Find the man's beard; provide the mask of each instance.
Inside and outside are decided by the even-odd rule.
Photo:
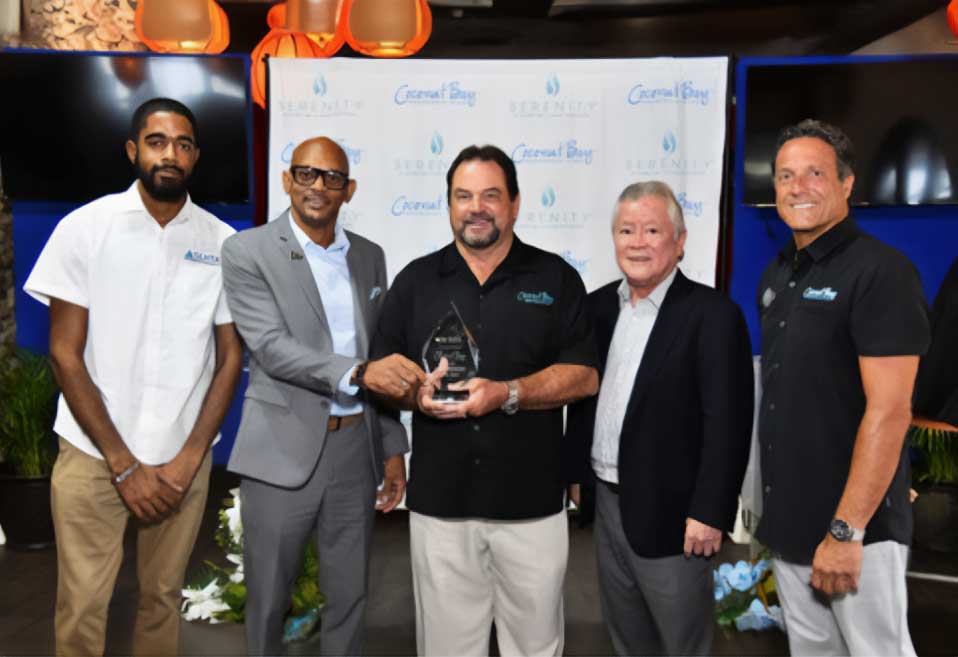
[[[175,166],[163,166],[155,165],[148,171],[144,169],[137,158],[135,167],[137,176],[147,193],[154,199],[161,202],[174,202],[182,200],[187,194],[188,186],[192,176],[186,175],[184,170]],[[182,176],[179,180],[160,179],[157,174],[165,169],[178,171]]]
[[[473,238],[467,236],[467,231],[470,221],[473,217],[463,222],[458,234],[461,241],[470,248],[477,249],[482,249],[487,248],[497,242],[501,235],[501,231],[495,223],[494,218],[485,214],[475,216],[476,219],[489,220],[492,224],[492,229],[486,236]]]

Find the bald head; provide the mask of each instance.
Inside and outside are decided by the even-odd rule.
[[[283,172],[283,186],[290,199],[291,213],[294,219],[313,241],[325,247],[332,241],[336,223],[341,205],[350,201],[356,189],[356,181],[348,178],[349,168],[348,158],[342,148],[328,137],[315,137],[300,143],[293,151],[289,170]]]
[[[349,163],[347,155],[337,143],[328,137],[321,136],[308,139],[297,145],[292,154],[291,162],[292,166],[307,164],[307,160],[318,158],[335,163],[335,166],[328,167],[348,173],[349,169]]]

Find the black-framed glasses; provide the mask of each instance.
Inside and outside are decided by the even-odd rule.
[[[324,186],[330,190],[342,190],[347,186],[349,178],[347,173],[335,170],[326,170],[314,167],[313,166],[290,166],[290,172],[295,182],[300,185],[308,187],[313,185],[320,176],[322,176]]]

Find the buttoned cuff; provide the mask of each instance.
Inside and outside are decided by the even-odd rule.
[[[346,394],[353,396],[359,392],[359,387],[349,383],[358,365],[355,365],[347,371],[340,380],[338,386],[338,390]]]

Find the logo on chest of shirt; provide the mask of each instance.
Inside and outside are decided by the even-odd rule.
[[[830,287],[826,287],[818,289],[807,287],[802,294],[803,298],[811,300],[832,302],[836,298],[838,293]]]
[[[217,266],[220,265],[220,257],[214,254],[206,253],[196,250],[188,250],[185,255],[184,259],[198,263]]]
[[[554,299],[551,295],[544,291],[535,293],[520,291],[517,296],[518,300],[526,303],[549,306],[554,303]]]

